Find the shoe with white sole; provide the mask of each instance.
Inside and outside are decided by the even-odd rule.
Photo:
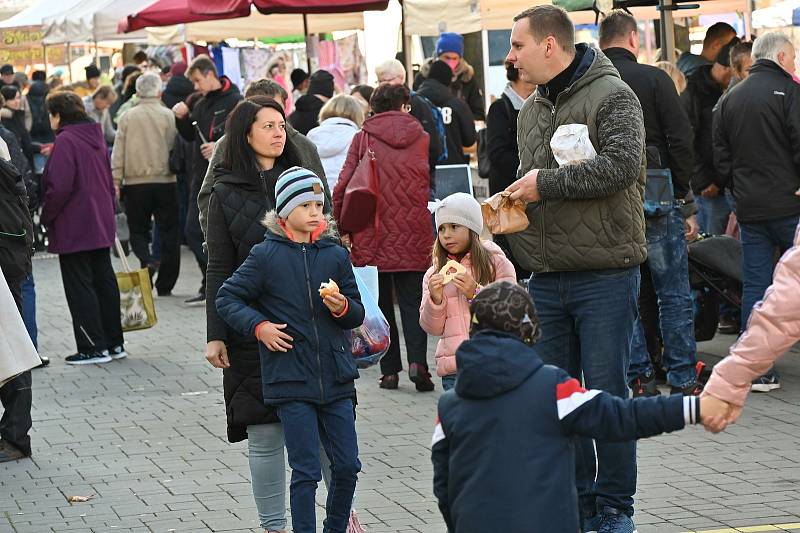
[[[80,353],[80,352],[65,358],[65,363],[72,365],[86,365],[104,363],[112,362],[111,356],[107,353],[98,352],[92,353]]]

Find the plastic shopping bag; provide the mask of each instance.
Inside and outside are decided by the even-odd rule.
[[[350,331],[352,347],[352,354],[358,368],[366,368],[377,364],[385,355],[388,351],[390,343],[390,333],[389,324],[378,306],[377,299],[366,281],[362,277],[359,268],[354,267],[354,273],[365,311],[364,324]]]
[[[41,361],[26,329],[21,315],[17,307],[4,275],[0,268],[0,386],[10,381],[18,375],[40,365]]]
[[[589,137],[588,127],[584,124],[567,124],[558,127],[553,136],[550,142],[553,155],[559,165],[576,164],[582,161],[592,159],[597,155]]]

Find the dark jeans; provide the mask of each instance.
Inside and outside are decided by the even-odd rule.
[[[36,317],[36,299],[35,284],[32,272],[22,283],[22,289],[23,318],[25,325],[34,347],[38,349],[38,329]]]
[[[108,247],[100,249],[59,255],[59,259],[65,294],[72,320],[78,353],[95,353],[124,344],[120,313],[120,297],[118,285],[112,266]]]
[[[642,292],[644,293],[645,277],[649,277],[657,298],[660,329],[664,345],[663,361],[667,369],[667,381],[671,385],[682,389],[695,383],[696,349],[692,303],[688,275],[688,252],[682,215],[677,209],[666,215],[647,219],[646,228],[648,259],[642,267]],[[642,320],[636,320],[631,350],[631,363],[628,371],[629,381],[641,376],[651,377],[654,373]]]
[[[326,505],[326,518],[323,529],[324,533],[346,533],[358,474],[362,468],[358,456],[358,447],[352,399],[346,398],[329,404],[319,405],[306,402],[289,402],[278,406],[278,412],[283,428],[288,459],[292,472],[290,487],[290,506],[294,533],[316,533],[315,494],[318,483],[321,479],[320,442],[331,462],[331,478]]]
[[[124,189],[126,213],[130,230],[130,243],[134,253],[139,259],[142,268],[155,267],[155,259],[151,256],[150,239],[152,226],[151,222],[154,217],[160,235],[161,260],[155,284],[158,293],[169,293],[174,287],[178,278],[180,265],[180,251],[178,217],[177,186],[173,183],[167,184],[157,183],[126,186]]]
[[[545,362],[566,370],[571,376],[584,381],[586,388],[603,390],[622,398],[628,397],[627,374],[634,323],[638,316],[637,297],[639,290],[639,266],[627,269],[613,269],[592,271],[534,274],[529,281],[529,290],[535,301],[542,329],[542,339],[533,347]],[[591,517],[601,508],[608,506],[631,515],[637,477],[635,441],[611,443],[580,438],[576,450],[576,481],[583,518]]]
[[[179,234],[180,242],[185,244],[185,231],[188,208],[188,200],[189,194],[188,177],[186,173],[176,174],[178,194],[178,209],[179,227],[180,229]]]
[[[723,192],[714,198],[705,198],[699,195],[695,198],[698,205],[698,223],[702,232],[712,235],[724,235],[728,224],[729,216],[732,211],[731,204]]]
[[[206,253],[203,248],[204,237],[200,226],[199,217],[199,207],[197,201],[200,188],[204,177],[200,175],[199,180],[196,176],[192,184],[191,192],[189,196],[185,233],[187,244],[193,253],[195,257],[202,274],[202,284],[199,292],[205,294],[206,274],[208,263],[208,258]]]
[[[456,377],[456,373],[451,375],[443,376],[441,379],[442,383],[442,387],[444,391],[450,390],[455,387]]]
[[[31,454],[29,431],[32,426],[31,410],[32,406],[32,376],[30,371],[26,371],[0,387],[0,402],[4,410],[0,422],[0,439],[9,443],[27,455]],[[18,309],[22,314],[23,306],[23,299],[21,286],[24,278],[6,279]]]
[[[795,216],[759,223],[739,223],[742,243],[742,267],[743,279],[742,302],[742,331],[746,328],[753,306],[762,299],[767,289],[772,283],[772,279],[775,263],[775,249],[779,249],[781,254],[793,246],[793,241],[800,217]]]
[[[390,328],[390,346],[388,352],[381,361],[381,370],[383,375],[398,374],[403,368],[400,351],[398,330],[394,306],[394,295],[396,294],[402,322],[408,360],[409,364],[418,362],[427,368],[426,354],[427,350],[427,335],[419,324],[419,312],[422,296],[422,283],[425,272],[395,272],[391,273],[379,273],[379,307],[388,321]]]

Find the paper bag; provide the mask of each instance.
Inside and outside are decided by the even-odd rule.
[[[4,276],[0,269],[0,387],[4,384],[25,371],[33,369],[41,364],[41,360],[31,340]]]
[[[585,160],[593,159],[597,155],[589,136],[588,127],[584,124],[568,124],[559,126],[551,139],[550,144],[553,155],[559,165],[575,164]]]
[[[485,225],[493,235],[516,233],[524,230],[529,226],[529,222],[526,212],[526,204],[520,200],[513,201],[509,198],[510,192],[504,191],[492,196],[481,204],[481,209]]]

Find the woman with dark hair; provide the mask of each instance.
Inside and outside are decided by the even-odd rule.
[[[206,357],[213,366],[223,369],[223,387],[226,406],[228,441],[237,442],[247,439],[254,495],[261,525],[268,532],[282,531],[286,528],[285,507],[285,478],[282,428],[274,409],[264,406],[258,345],[255,336],[243,337],[228,327],[218,315],[214,304],[219,288],[246,259],[252,247],[265,239],[261,221],[266,212],[275,208],[275,185],[280,174],[298,163],[293,145],[287,142],[284,109],[271,98],[256,96],[238,103],[227,119],[222,163],[214,168],[215,181],[209,204],[207,236],[208,258],[206,293],[207,327],[207,344]]]
[[[340,221],[345,193],[359,163],[368,147],[375,153],[379,177],[378,224],[351,235],[353,264],[357,266],[375,265],[379,272],[379,306],[390,324],[391,340],[389,351],[381,361],[382,376],[379,387],[386,389],[397,389],[402,366],[394,307],[394,297],[396,293],[402,321],[409,365],[409,377],[419,391],[432,391],[434,386],[426,362],[427,336],[420,326],[419,321],[423,277],[431,262],[430,251],[435,237],[427,207],[430,184],[428,154],[429,138],[420,123],[409,112],[409,89],[403,85],[382,84],[373,93],[370,102],[373,115],[364,122],[362,130],[353,137],[348,154],[334,192],[334,216]]]
[[[104,363],[127,356],[123,344],[123,334],[120,319],[120,294],[110,258],[110,249],[115,239],[115,198],[109,156],[101,126],[88,118],[82,100],[77,94],[66,90],[49,94],[46,101],[52,130],[56,132],[56,139],[42,177],[43,199],[41,221],[47,227],[50,253],[58,254],[66,298],[72,319],[78,353],[65,358],[68,364]]]
[[[33,143],[30,135],[25,123],[25,112],[22,106],[22,95],[18,87],[12,84],[0,87],[0,92],[2,109],[0,109],[0,120],[5,128],[14,133],[23,152],[28,163],[29,168],[34,169],[33,159],[33,155],[40,152],[40,146]]]

